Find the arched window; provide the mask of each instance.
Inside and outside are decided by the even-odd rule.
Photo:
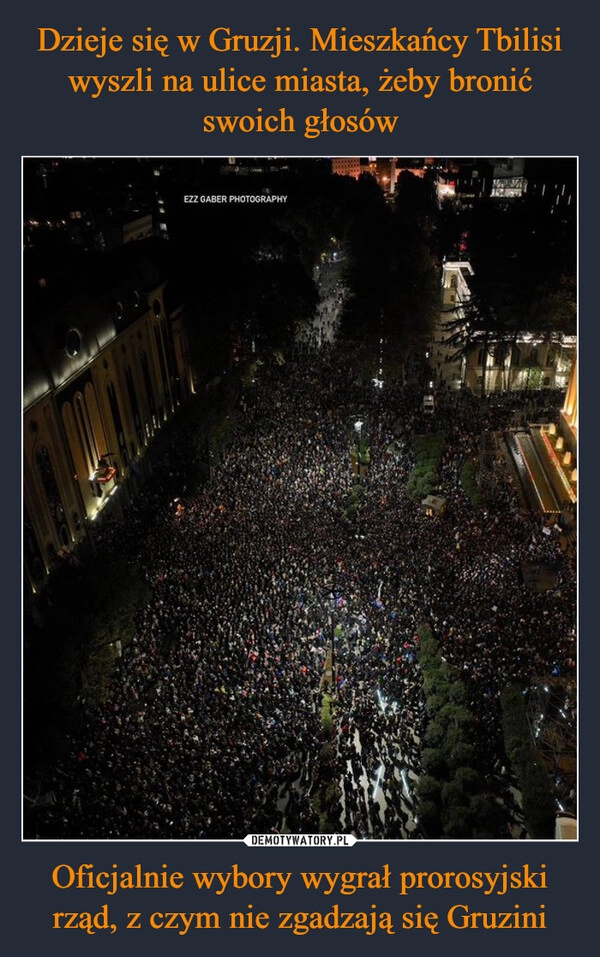
[[[127,454],[126,439],[123,426],[123,422],[119,405],[119,401],[114,384],[112,381],[107,384],[107,395],[111,412],[115,435],[116,433],[119,449],[119,453],[123,464],[127,464]]]
[[[41,482],[48,510],[56,530],[59,531],[61,525],[64,521],[65,512],[59,487],[56,478],[52,461],[47,446],[41,445],[36,449],[35,458],[36,466]]]
[[[153,424],[156,422],[156,407],[150,372],[148,357],[146,352],[142,350],[141,357],[141,364],[146,393],[147,404]]]
[[[85,402],[81,394],[77,393],[74,398],[75,424],[80,446],[86,458],[90,473],[94,469],[99,457],[99,452],[97,448],[93,431]]]

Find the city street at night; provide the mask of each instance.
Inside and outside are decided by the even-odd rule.
[[[367,840],[554,839],[556,815],[577,816],[577,480],[576,315],[569,279],[575,244],[573,209],[546,206],[543,163],[488,160],[491,194],[460,193],[471,161],[393,159],[350,170],[350,159],[293,161],[27,160],[25,185],[24,456],[24,837],[28,839],[238,839],[250,834],[343,833]],[[183,204],[181,196],[228,195],[243,189],[244,195],[285,196],[285,204]],[[509,232],[525,258],[495,254]],[[57,209],[81,209],[80,219],[59,219]],[[572,162],[556,167],[571,183]]]

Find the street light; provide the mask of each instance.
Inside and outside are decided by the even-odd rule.
[[[362,435],[366,421],[357,416],[351,419],[353,429],[356,434],[356,440],[352,456],[355,460],[356,474],[360,477],[366,475],[366,471],[369,460],[368,450],[363,446]]]

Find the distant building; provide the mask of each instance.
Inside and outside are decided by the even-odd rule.
[[[368,174],[373,177],[384,192],[391,197],[395,192],[396,187],[400,174],[405,171],[422,178],[426,172],[426,167],[423,161],[411,160],[394,157],[343,157],[331,159],[332,171],[335,175],[349,176],[357,180],[361,174]]]
[[[331,158],[332,174],[343,176],[348,176],[357,179],[363,170],[362,162],[360,157],[343,157],[339,158]]]
[[[474,271],[468,261],[447,261],[442,266],[442,308],[428,356],[437,387],[444,386],[455,389],[467,389],[478,395],[518,391],[523,393],[523,408],[507,441],[507,447],[514,450],[508,460],[520,463],[520,479],[531,507],[559,522],[566,540],[576,535],[577,474],[577,426],[578,420],[576,336],[564,337],[555,343],[527,333],[517,333],[509,343],[488,341],[486,349],[476,343],[458,356],[458,346],[447,341],[458,323],[469,321],[468,304],[471,295],[469,283]],[[558,422],[550,421],[544,416],[541,424],[534,423],[538,408],[527,400],[543,389],[566,389],[566,395]],[[528,408],[535,417],[529,422]]]
[[[476,394],[509,391],[537,391],[541,389],[566,389],[570,378],[576,350],[576,336],[566,336],[554,341],[526,332],[516,333],[509,343],[490,343],[490,349],[476,344],[465,354],[455,359],[457,347],[449,344],[450,325],[466,317],[466,307],[471,297],[469,282],[474,272],[469,261],[445,261],[442,268],[441,312],[436,327],[430,360],[439,382],[445,382],[455,388],[469,388]]]
[[[447,199],[454,200],[458,208],[464,210],[472,209],[478,202],[490,195],[493,179],[493,169],[491,163],[484,158],[473,158],[475,159],[445,160],[437,170],[438,196],[440,200]]]
[[[63,244],[66,248],[77,246],[90,251],[114,249],[127,242],[165,234],[160,222],[161,199],[158,190],[158,182],[153,175],[152,161],[145,158],[55,158],[41,159],[27,158],[24,162],[24,213],[23,236],[26,249],[43,250]]]
[[[469,284],[469,277],[473,275],[473,269],[469,261],[448,261],[443,263],[441,294],[441,310],[435,327],[434,338],[429,357],[430,364],[436,375],[438,385],[444,383],[455,389],[462,388],[465,378],[465,365],[462,359],[453,359],[457,348],[447,342],[450,335],[449,323],[464,319],[464,306],[472,296]]]
[[[492,186],[490,195],[492,199],[506,201],[523,198],[527,188],[527,181],[525,177],[525,160],[521,158],[507,158],[493,160]]]
[[[565,398],[558,423],[545,424],[538,427],[538,443],[558,501],[562,504],[561,524],[564,530],[574,535],[576,531],[576,506],[578,495],[578,386],[577,362],[576,355],[573,361]]]

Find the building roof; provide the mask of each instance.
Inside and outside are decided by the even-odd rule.
[[[129,244],[108,252],[82,254],[78,251],[64,262],[24,262],[25,287],[23,325],[23,406],[25,410],[49,391],[57,388],[77,374],[120,332],[150,307],[148,295],[166,280],[167,270],[159,241],[150,240]]]

